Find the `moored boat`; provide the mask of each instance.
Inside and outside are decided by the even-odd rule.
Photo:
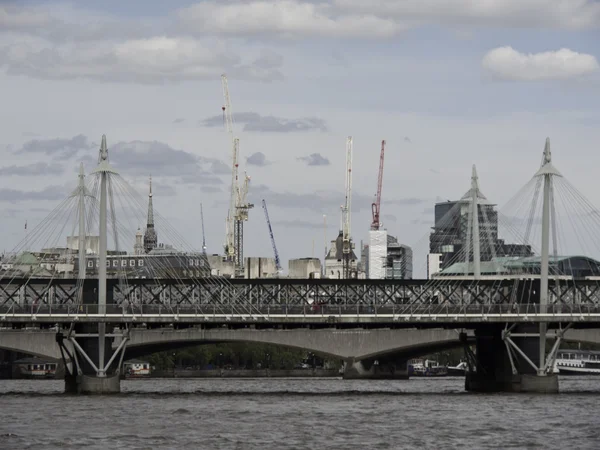
[[[555,367],[560,375],[600,375],[600,351],[596,351],[569,349],[558,350]]]

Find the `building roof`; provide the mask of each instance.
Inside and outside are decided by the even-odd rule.
[[[39,364],[52,363],[56,363],[59,361],[49,358],[27,357],[17,360],[14,361],[13,364]]]
[[[467,264],[466,262],[462,262],[458,263],[455,263],[438,273],[443,275],[460,274],[473,274],[474,270],[472,261]],[[507,273],[508,271],[506,267],[502,262],[496,261],[480,261],[480,270],[482,274],[494,274]]]
[[[39,264],[39,260],[32,253],[28,252],[23,252],[15,258],[14,263],[14,264],[19,265],[37,265]]]
[[[480,261],[480,269],[482,274],[524,273],[531,271],[539,270],[541,263],[541,256],[532,256],[530,257],[497,257],[490,261]],[[600,262],[589,257],[577,255],[571,256],[550,256],[550,267],[556,266],[560,264],[568,266],[578,261],[587,263],[591,267],[600,268]],[[440,272],[441,275],[460,274],[473,274],[473,263],[469,262],[467,267],[466,261],[453,264]]]

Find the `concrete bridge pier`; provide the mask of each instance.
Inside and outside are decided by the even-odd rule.
[[[344,361],[343,375],[343,379],[402,379],[404,380],[409,378],[407,361],[396,361],[389,359],[373,359],[357,360],[353,358],[349,358]]]
[[[111,394],[120,392],[120,370],[123,352],[121,347],[114,353],[112,347],[112,338],[108,337],[104,338],[103,358],[100,357],[100,339],[98,335],[97,326],[80,326],[79,332],[67,339],[72,342],[73,351],[72,358],[74,362],[71,371],[67,370],[65,374],[65,392],[76,394]],[[67,340],[64,336],[57,336],[57,341],[61,346],[61,341]]]
[[[504,392],[557,393],[559,389],[558,376],[550,371],[545,371],[535,367],[540,365],[540,355],[539,334],[535,336],[538,325],[523,325],[516,327],[509,331],[500,326],[490,325],[484,328],[479,328],[475,330],[476,350],[472,358],[473,371],[467,373],[465,383],[465,390],[476,392]]]

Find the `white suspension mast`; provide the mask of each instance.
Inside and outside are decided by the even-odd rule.
[[[233,130],[233,120],[227,77],[223,73],[221,77],[222,83],[224,102],[222,109],[227,130],[231,138],[232,160],[232,171],[229,208],[226,223],[225,256],[231,259],[235,258],[234,225],[236,210],[236,202],[238,194],[238,171],[239,139],[235,138]]]
[[[353,140],[351,136],[347,137],[346,150],[346,167],[345,190],[345,202],[342,208],[342,248],[344,256],[344,276],[348,278],[350,269],[349,265],[350,255],[352,250],[351,245],[351,207],[352,185],[352,160]]]

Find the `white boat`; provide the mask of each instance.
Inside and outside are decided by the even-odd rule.
[[[439,365],[438,361],[428,360],[422,360],[418,359],[409,361],[409,376],[424,377],[434,377],[447,376],[448,374],[447,367]]]
[[[577,350],[575,349],[570,350],[566,349],[558,351],[555,367],[560,375],[600,375],[600,351]]]
[[[461,376],[465,375],[468,369],[468,365],[465,361],[461,361],[457,366],[448,366],[447,369],[448,375],[453,376]]]

